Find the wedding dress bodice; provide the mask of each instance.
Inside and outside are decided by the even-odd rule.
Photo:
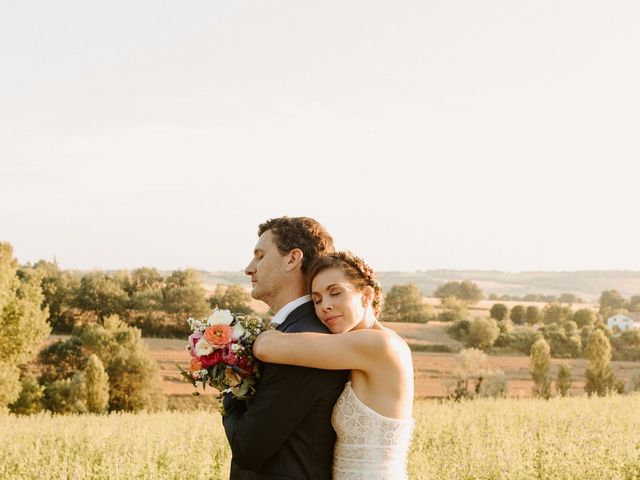
[[[337,440],[334,451],[333,480],[405,480],[407,476],[406,464],[410,441],[414,425],[414,419],[395,419],[382,416],[360,401],[351,388],[351,382],[347,382],[344,390],[334,406],[332,424],[337,434]]]

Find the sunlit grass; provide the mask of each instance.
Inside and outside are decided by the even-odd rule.
[[[553,399],[549,401],[533,400],[481,400],[459,403],[417,402],[415,410],[416,426],[409,463],[411,479],[640,479],[640,396],[629,397]],[[106,416],[61,416],[41,415],[29,417],[0,416],[0,478],[5,479],[219,479],[228,478],[230,454],[218,414],[205,412],[168,412],[153,414],[117,414]]]

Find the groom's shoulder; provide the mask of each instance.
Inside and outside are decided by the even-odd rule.
[[[290,323],[286,329],[286,333],[300,333],[305,332],[330,333],[326,326],[320,321],[316,314],[312,302],[308,302],[300,306],[290,313],[285,322]]]

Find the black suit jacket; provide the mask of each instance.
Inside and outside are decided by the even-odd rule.
[[[233,401],[223,422],[232,453],[231,480],[264,480],[268,479],[327,480],[331,478],[332,460],[335,438],[335,432],[331,425],[332,408],[343,389],[348,376],[348,371],[333,371],[267,363],[263,365],[261,376],[256,386],[257,392],[251,402]],[[294,310],[277,329],[284,332],[313,332],[330,333],[316,316],[312,302],[307,302]]]

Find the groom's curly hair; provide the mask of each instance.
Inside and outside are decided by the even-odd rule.
[[[330,253],[334,251],[333,239],[322,225],[314,219],[309,217],[290,217],[285,216],[271,219],[259,225],[258,232],[259,237],[266,231],[270,230],[274,236],[274,241],[280,253],[284,255],[297,248],[303,252],[303,256],[301,268],[302,273],[306,274],[309,267],[319,256]]]

